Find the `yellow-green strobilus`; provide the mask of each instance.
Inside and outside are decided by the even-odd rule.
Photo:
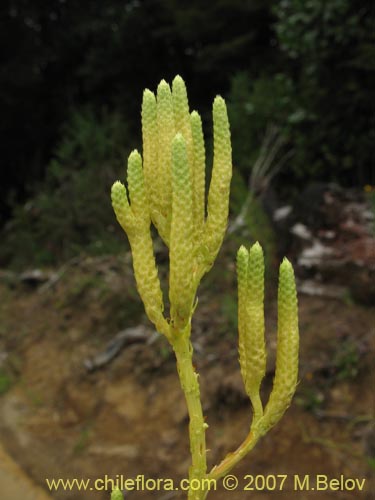
[[[171,88],[164,80],[160,82],[155,96],[150,90],[144,90],[142,108],[143,158],[138,151],[133,151],[128,158],[127,187],[117,180],[112,187],[112,203],[118,221],[128,236],[132,252],[134,272],[138,290],[149,318],[157,330],[167,338],[175,353],[178,373],[189,412],[189,432],[192,461],[188,478],[194,486],[188,492],[188,500],[204,500],[208,493],[208,479],[216,480],[223,476],[254,447],[260,437],[276,424],[289,406],[297,384],[299,341],[297,299],[293,268],[286,258],[280,266],[278,297],[278,339],[276,367],[273,389],[265,407],[260,396],[260,387],[266,371],[266,353],[264,335],[264,261],[262,247],[257,243],[249,248],[241,246],[237,254],[239,350],[240,368],[246,391],[252,404],[253,412],[249,433],[241,445],[209,471],[207,467],[205,431],[208,426],[203,416],[198,377],[193,365],[193,350],[190,339],[192,316],[197,303],[196,296],[198,286],[203,276],[212,266],[221,246],[227,225],[232,164],[230,131],[225,101],[217,95],[213,104],[213,128],[214,146],[213,165],[207,200],[205,198],[205,169],[206,159],[201,117],[196,111],[190,112],[185,84],[181,76],[175,76]],[[151,223],[169,250],[169,317],[164,316],[164,300],[156,266],[151,233]],[[112,495],[116,500],[121,493],[117,489]]]

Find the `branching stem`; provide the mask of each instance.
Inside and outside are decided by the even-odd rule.
[[[239,447],[233,452],[227,455],[222,461],[219,465],[214,467],[207,476],[208,479],[213,479],[217,480],[225,475],[255,446],[257,442],[260,437],[260,435],[255,432],[251,430],[245,439]]]

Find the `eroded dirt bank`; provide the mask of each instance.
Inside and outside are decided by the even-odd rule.
[[[121,258],[82,259],[76,262],[53,285],[43,288],[3,280],[0,284],[1,363],[0,438],[6,451],[34,482],[46,491],[45,478],[91,478],[144,475],[150,478],[186,478],[189,462],[187,434],[187,414],[176,376],[173,356],[165,341],[160,337],[152,343],[135,343],[125,348],[102,369],[89,372],[84,363],[103,350],[118,331],[126,327],[142,324],[149,327],[135,290],[128,255]],[[235,500],[246,498],[260,499],[289,498],[304,499],[317,498],[315,491],[293,491],[293,476],[325,474],[330,478],[366,478],[364,491],[324,491],[319,498],[336,499],[371,498],[375,443],[373,423],[374,397],[374,310],[354,304],[351,300],[338,300],[300,295],[301,363],[299,388],[293,404],[283,419],[233,472],[241,481],[241,491],[226,492],[222,488],[208,498]],[[236,447],[245,436],[251,419],[251,411],[240,379],[236,345],[235,305],[233,264],[223,263],[218,284],[214,284],[218,276],[210,275],[200,295],[193,335],[205,413],[208,424],[209,464],[213,465]],[[271,292],[267,308],[268,373],[264,385],[264,401],[268,395],[272,382],[275,351],[276,306]],[[247,474],[273,475],[286,474],[288,478],[282,491],[243,491]],[[69,491],[62,488],[49,494],[53,499],[108,499],[108,495],[98,491]],[[128,499],[185,498],[179,493],[129,492]],[[5,489],[9,478],[3,467],[0,477],[1,487]],[[1,495],[1,499],[28,498],[25,493],[22,497]],[[19,483],[17,473],[13,484]]]
[[[49,500],[51,499],[42,488],[38,487],[25,473],[11,457],[7,453],[0,444],[0,485],[1,497],[5,500],[17,499],[28,500]]]

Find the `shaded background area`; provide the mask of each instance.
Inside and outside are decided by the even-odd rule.
[[[374,148],[375,57],[374,12],[370,1],[314,0],[185,2],[172,0],[92,1],[52,0],[48,2],[8,0],[1,3],[0,134],[0,438],[5,451],[22,469],[11,466],[21,485],[23,473],[45,489],[45,477],[92,477],[144,474],[148,477],[185,477],[189,463],[186,408],[178,384],[172,352],[163,338],[154,337],[136,291],[127,239],[116,224],[108,195],[113,180],[125,177],[126,158],[132,149],[141,147],[140,104],[145,86],[154,91],[159,81],[181,73],[187,84],[191,108],[202,113],[207,150],[207,169],[209,175],[212,153],[211,103],[218,92],[226,99],[231,124],[234,165],[228,231],[218,262],[202,284],[193,329],[196,365],[201,377],[204,410],[208,423],[209,462],[211,466],[239,444],[249,425],[251,412],[240,378],[237,357],[237,315],[235,255],[239,245],[260,241],[265,251],[267,268],[266,303],[268,362],[262,397],[266,401],[273,382],[275,352],[277,267],[284,254],[292,260],[298,280],[301,334],[301,380],[291,410],[235,472],[240,477],[250,474],[323,474],[367,479],[365,492],[324,492],[324,498],[369,498],[375,461],[374,408],[375,199]],[[289,480],[285,492],[253,492],[253,498],[313,498],[314,492],[293,492]],[[164,289],[168,279],[168,253],[157,238],[154,246]],[[51,498],[107,498],[106,494],[58,490]],[[123,336],[133,326],[141,331],[139,342],[128,345]],[[219,491],[215,498],[242,499],[246,493]],[[128,498],[163,498],[156,494],[129,493]],[[0,467],[0,484],[8,469]]]
[[[246,183],[268,129],[275,126],[284,146],[273,161],[274,165],[289,150],[290,155],[278,174],[277,192],[279,196],[295,196],[308,183],[315,181],[337,181],[342,185],[359,187],[374,184],[372,146],[375,140],[373,114],[375,53],[371,2],[352,2],[348,0],[299,2],[243,1],[221,1],[202,6],[202,2],[148,1],[74,2],[67,0],[45,2],[11,0],[1,4],[1,45],[0,102],[2,113],[0,136],[2,165],[0,183],[2,242],[0,260],[3,264],[48,264],[71,256],[83,246],[91,252],[105,253],[118,243],[119,232],[114,228],[107,193],[113,178],[121,174],[125,159],[130,150],[141,145],[139,115],[142,89],[148,87],[154,90],[162,77],[170,81],[175,74],[182,74],[188,86],[191,105],[203,114],[206,137],[210,140],[212,99],[220,92],[228,101],[233,137],[233,151],[237,182],[233,197],[241,197],[240,184]]]

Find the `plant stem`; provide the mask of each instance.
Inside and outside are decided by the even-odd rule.
[[[227,474],[256,444],[260,436],[256,431],[250,430],[250,431],[246,438],[240,446],[233,452],[227,455],[218,466],[216,466],[207,474],[206,478],[209,480],[214,480],[216,481]],[[201,498],[203,500],[207,497],[208,491],[205,491],[205,495]]]
[[[198,379],[198,374],[195,372],[192,360],[193,349],[190,340],[190,323],[185,330],[174,332],[172,343],[176,357],[178,373],[182,389],[184,393],[187,405],[189,416],[189,426],[190,448],[192,459],[192,464],[189,470],[189,475],[190,485],[193,479],[195,479],[201,482],[206,475],[207,466],[206,461],[206,451],[205,432],[206,426],[203,416]],[[193,491],[190,487],[188,494],[188,500],[202,500],[206,493],[202,490]],[[194,490],[198,483],[195,481]]]

